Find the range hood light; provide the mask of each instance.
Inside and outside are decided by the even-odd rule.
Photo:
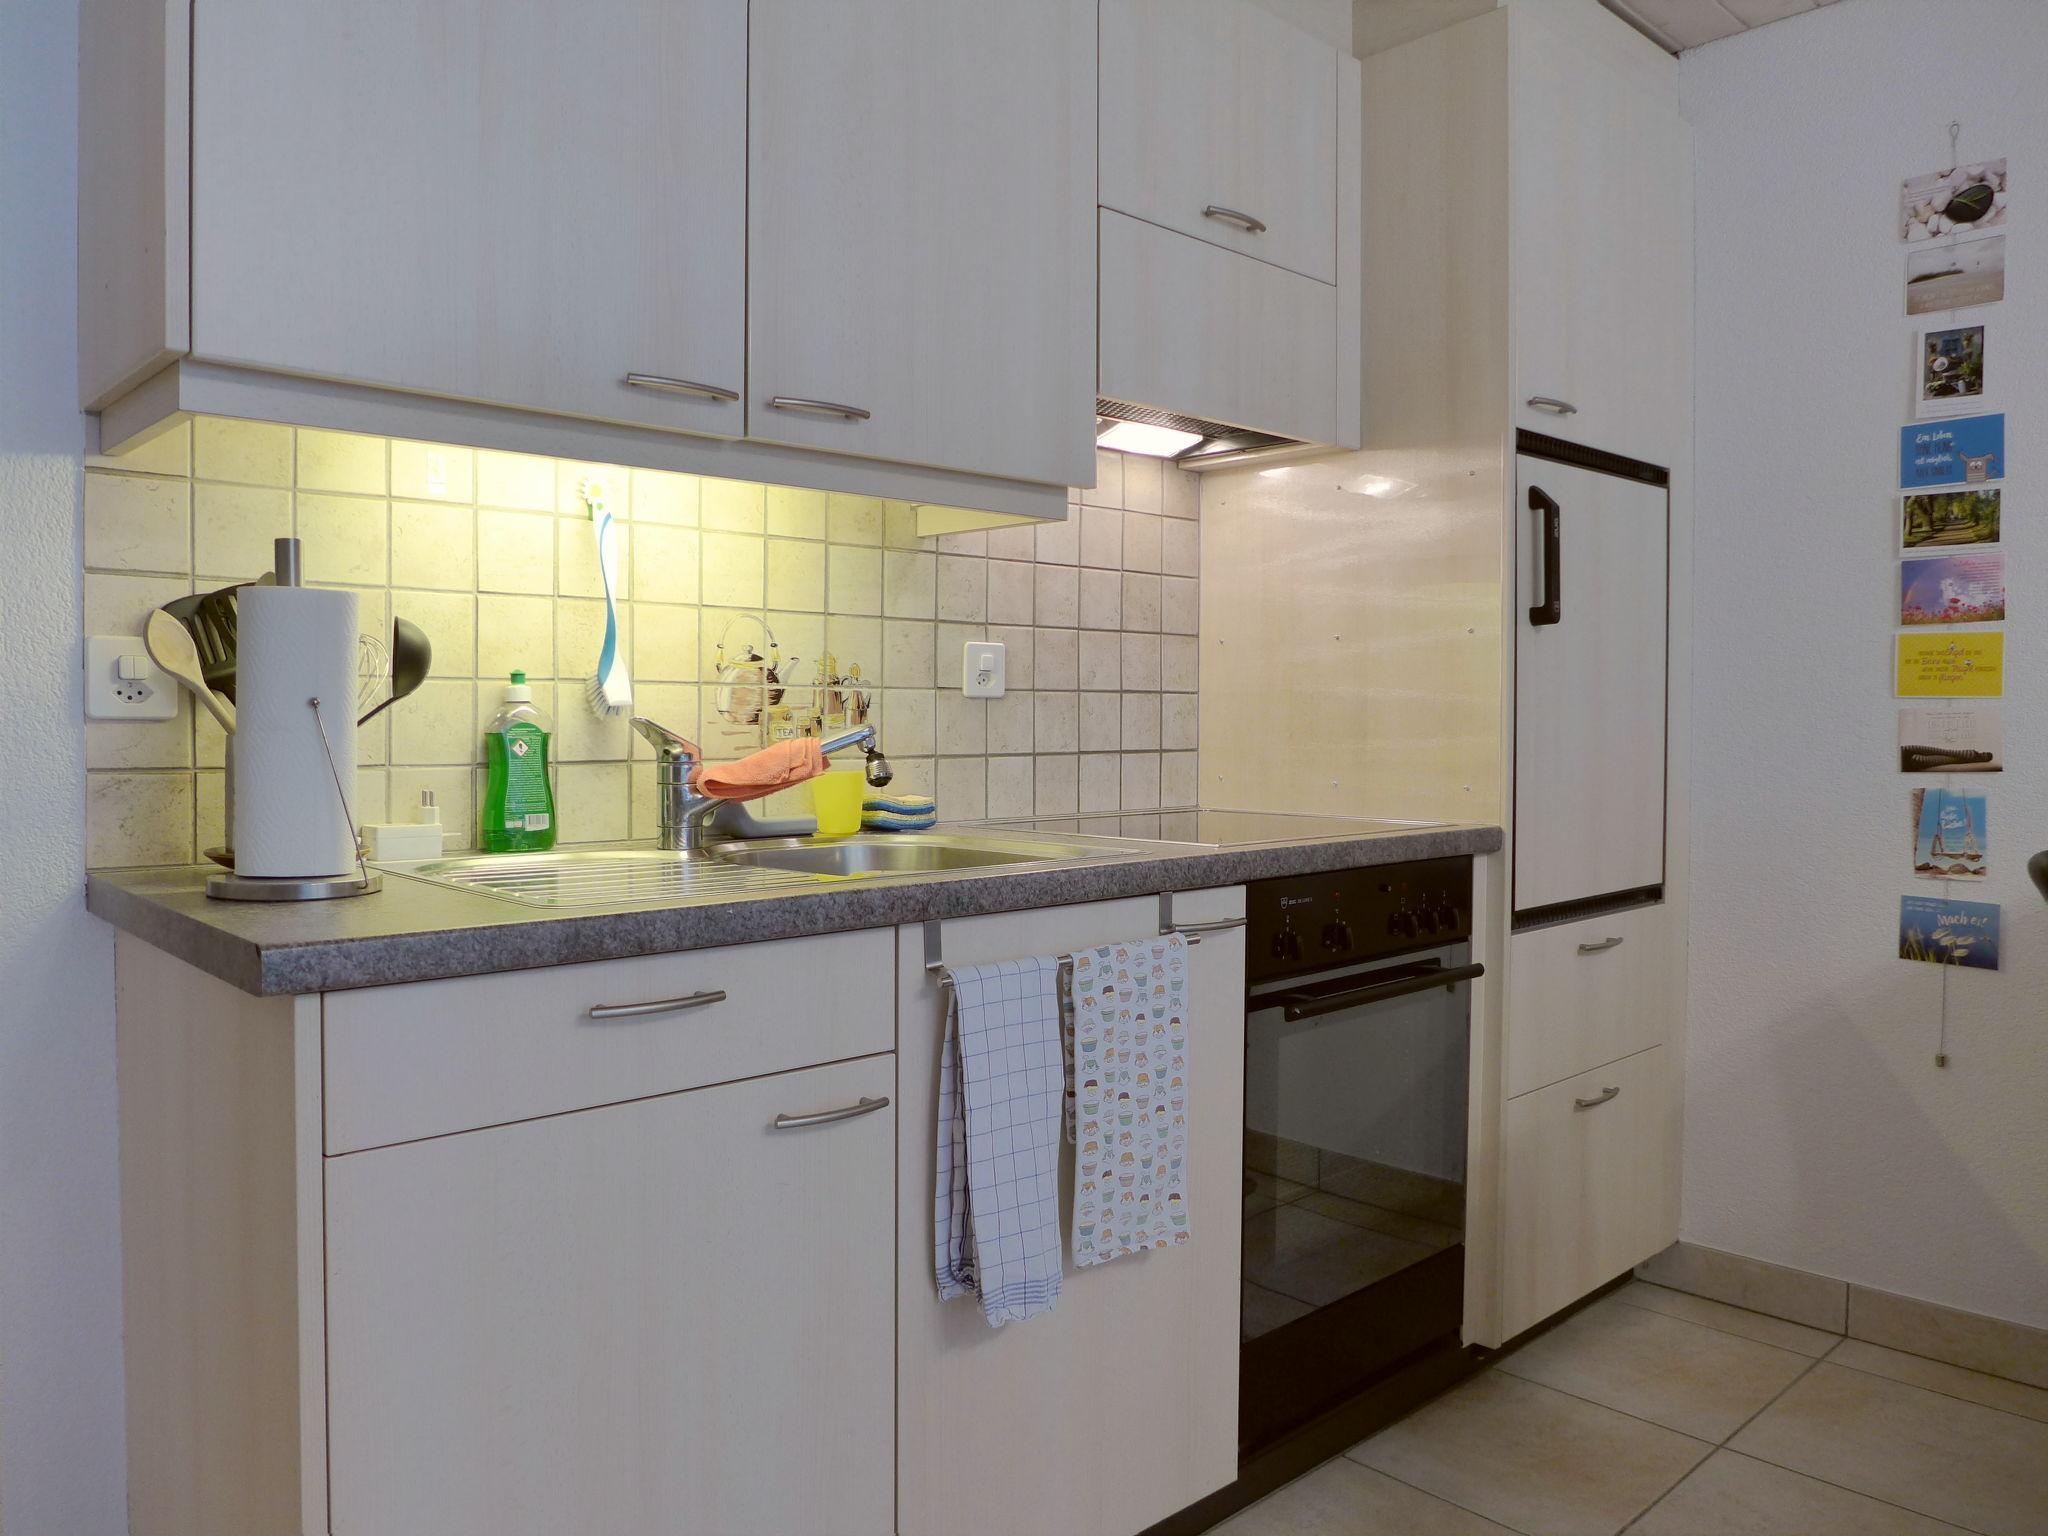
[[[1104,449],[1162,458],[1172,458],[1202,440],[1200,434],[1142,422],[1118,420],[1099,423],[1097,445]]]

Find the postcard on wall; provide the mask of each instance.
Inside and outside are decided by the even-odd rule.
[[[1999,413],[1935,422],[1921,422],[1900,429],[1900,487],[1911,490],[1948,485],[1975,484],[2001,480],[2006,477],[2005,415]]]
[[[2002,227],[2007,218],[2007,183],[2006,160],[2002,158],[1914,176],[1902,183],[1899,220],[1900,239],[1910,243],[1935,239],[1962,237]]]
[[[2000,907],[1995,903],[1947,900],[1936,896],[1905,896],[1901,898],[1897,954],[1901,959],[1994,971],[1999,969]]]
[[[1973,489],[1904,493],[1900,499],[1901,549],[1907,553],[1926,553],[1957,546],[1995,546],[2000,543],[2002,487],[1990,486]]]
[[[1913,850],[1913,873],[1919,878],[1971,880],[1986,877],[1989,866],[1989,846],[1987,822],[1987,797],[1983,792],[1930,788],[1910,791]]]
[[[1945,415],[1981,409],[1986,394],[1990,365],[1986,346],[1987,327],[1985,323],[1922,329],[1916,335],[1914,408],[1917,416]]]
[[[1901,697],[1960,697],[1997,698],[2003,695],[2004,635],[1996,632],[1962,632],[1943,634],[1907,633],[1896,636],[1897,695]]]
[[[2006,616],[2003,552],[1941,554],[1901,561],[1899,623],[1906,627],[2002,622]]]
[[[1898,711],[1898,740],[1901,772],[1919,774],[2003,772],[2002,743],[2002,718],[1997,708],[1986,706],[1958,706],[1949,708],[1903,708]]]
[[[2004,298],[2006,236],[1999,234],[1981,239],[1923,247],[1908,252],[1906,260],[1906,313],[1910,316],[1936,314],[1996,303]]]

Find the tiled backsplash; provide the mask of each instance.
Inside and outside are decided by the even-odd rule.
[[[917,539],[911,506],[859,497],[203,417],[122,458],[89,460],[85,488],[85,633],[136,633],[147,610],[181,594],[250,579],[269,567],[273,537],[298,534],[308,582],[357,589],[366,631],[387,633],[392,612],[419,624],[435,646],[431,680],[363,730],[359,794],[366,819],[408,819],[422,789],[435,790],[453,847],[473,846],[482,733],[509,670],[524,669],[555,728],[558,810],[565,843],[653,835],[652,770],[625,720],[599,718],[584,700],[603,630],[602,590],[579,482],[597,475],[624,527],[622,616],[636,709],[716,747],[716,660],[720,639],[757,644],[764,624],[805,694],[822,656],[873,686],[873,715],[902,791],[935,794],[945,819],[1190,803],[1196,799],[1197,488],[1194,476],[1146,458],[1098,453],[1097,486],[1073,491],[1068,522]],[[87,723],[89,864],[185,864],[222,841],[222,733],[181,691],[178,717],[162,724]],[[965,700],[958,690],[962,643],[985,636],[1007,643],[1008,694],[998,701]]]

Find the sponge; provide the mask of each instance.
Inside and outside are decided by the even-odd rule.
[[[935,801],[929,796],[899,794],[870,796],[863,802],[862,825],[867,830],[914,831],[928,829],[937,823]]]

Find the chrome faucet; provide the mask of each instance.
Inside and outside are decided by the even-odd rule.
[[[698,852],[703,848],[705,822],[727,801],[722,797],[702,793],[691,781],[702,760],[701,748],[686,738],[645,716],[634,716],[630,724],[655,749],[659,847],[668,851]],[[869,786],[886,787],[894,774],[877,744],[877,734],[873,726],[862,726],[819,743],[825,755],[859,744],[866,754],[865,776]]]

